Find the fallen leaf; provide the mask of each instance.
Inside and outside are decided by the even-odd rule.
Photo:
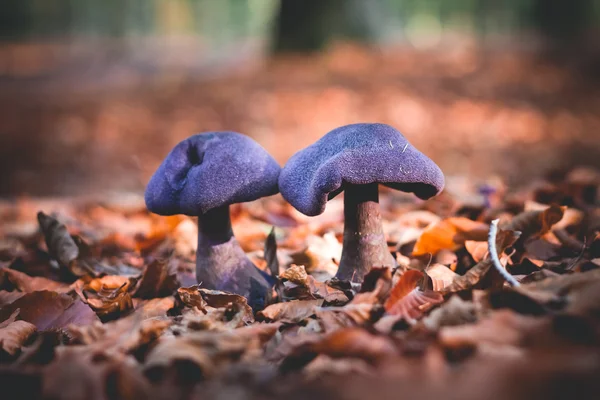
[[[131,283],[129,278],[118,276],[105,276],[105,277],[93,279],[83,285],[82,289],[76,289],[82,299],[93,309],[103,322],[109,321],[120,317],[130,312],[133,308],[133,302],[130,294],[128,290]]]
[[[425,327],[432,331],[438,331],[441,327],[448,326],[456,326],[473,323],[477,321],[477,317],[476,308],[473,302],[462,300],[458,295],[453,295],[446,303],[435,309],[420,321]]]
[[[133,296],[148,299],[156,297],[162,297],[170,295],[180,286],[176,273],[170,269],[168,260],[155,260],[145,266],[143,272],[131,294]]]
[[[257,313],[257,320],[278,321],[283,321],[291,323],[297,323],[315,314],[315,309],[323,305],[323,299],[318,300],[298,300],[282,303],[273,304],[262,310]]]
[[[201,295],[199,291],[197,286],[191,286],[177,289],[176,298],[176,302],[175,306],[180,309],[186,307],[195,308],[202,312],[206,313],[206,309],[207,303]]]
[[[11,303],[16,300],[25,295],[25,293],[16,291],[9,292],[11,291],[0,290],[0,309],[4,306]]]
[[[434,255],[442,249],[455,250],[459,248],[468,240],[482,241],[486,240],[489,227],[485,223],[478,222],[462,217],[453,217],[442,220],[427,227],[419,238],[415,244],[412,255],[416,257],[429,254]]]
[[[34,335],[37,330],[35,325],[25,321],[20,320],[18,321],[14,321],[6,326],[0,328],[0,354],[4,353],[3,358],[7,356],[12,358],[18,354],[24,344]]]
[[[539,237],[550,231],[553,225],[560,221],[563,217],[566,207],[564,206],[552,205],[543,210],[533,211],[526,211],[519,214],[506,223],[502,223],[500,227],[504,230],[521,231],[521,241],[533,236]]]
[[[472,241],[470,240],[465,242],[465,247],[473,259],[476,263],[482,261],[486,256],[488,252],[488,245],[486,241]]]
[[[47,290],[63,293],[70,291],[71,289],[68,284],[51,280],[43,277],[32,277],[22,272],[8,268],[0,268],[0,289],[12,291],[11,290],[16,289],[22,292],[29,293],[34,291]]]
[[[430,307],[443,301],[443,296],[439,293],[429,289],[422,289],[423,282],[427,276],[422,272],[414,270],[408,270],[402,276],[398,282],[392,289],[389,297],[385,302],[384,307],[388,314],[403,317],[407,319],[417,319]]]
[[[313,277],[307,274],[303,266],[293,265],[278,277],[283,281],[284,289],[284,298],[289,299],[311,300],[316,299],[323,299],[328,304],[344,304],[349,300],[344,292],[328,285],[324,282],[319,282]]]
[[[264,250],[264,258],[267,264],[267,270],[270,271],[271,276],[275,277],[279,275],[279,262],[277,256],[277,244],[275,236],[275,228],[273,227],[271,231],[267,237],[265,241]]]
[[[37,216],[40,228],[44,236],[48,251],[51,257],[58,262],[61,267],[78,277],[89,275],[95,276],[93,269],[86,260],[77,260],[80,256],[80,247],[86,246],[82,239],[76,236],[71,236],[68,231],[65,225],[61,223],[56,219],[47,215],[40,211]]]
[[[40,211],[37,216],[41,231],[44,235],[48,250],[52,258],[54,258],[62,267],[68,267],[79,255],[79,249],[75,242],[69,233],[65,225],[61,223],[56,219]]]
[[[25,295],[0,309],[0,321],[3,321],[11,315],[15,310],[19,309],[18,320],[26,321],[35,325],[38,330],[58,329],[65,328],[68,324],[83,325],[91,324],[99,320],[95,313],[88,306],[78,299],[68,295],[49,291],[36,291]]]
[[[364,360],[371,364],[377,364],[396,355],[398,352],[392,341],[387,337],[372,334],[361,328],[348,328],[338,330],[326,336],[319,340],[301,344],[291,352],[289,356],[281,362],[280,369],[286,372],[295,371],[302,368],[314,359],[320,354],[335,358],[355,358]]]
[[[431,278],[434,291],[441,291],[452,284],[452,283],[459,275],[446,266],[441,264],[433,264],[426,268],[425,273]]]

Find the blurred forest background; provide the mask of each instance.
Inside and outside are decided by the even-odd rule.
[[[580,164],[600,165],[600,0],[103,0],[3,0],[0,14],[0,196],[107,193],[122,190],[141,191],[159,162],[176,143],[193,133],[210,130],[235,130],[253,136],[283,164],[292,154],[339,125],[357,122],[386,122],[400,129],[411,142],[435,160],[448,175],[482,178],[498,175],[517,185],[541,174]]]

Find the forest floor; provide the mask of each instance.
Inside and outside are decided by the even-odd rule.
[[[451,181],[443,194],[426,202],[383,188],[380,202],[387,242],[400,267],[372,269],[361,286],[333,279],[341,251],[343,203],[339,197],[329,201],[325,214],[308,219],[286,204],[279,195],[232,208],[234,235],[257,266],[278,277],[270,306],[253,313],[243,297],[197,287],[194,275],[197,222],[185,216],[161,217],[148,213],[140,197],[21,199],[0,203],[0,391],[2,399],[202,399],[357,399],[440,398],[470,399],[597,398],[600,385],[600,170],[580,168],[530,184],[525,190],[516,190],[497,180],[484,190],[463,181]],[[491,220],[501,220],[496,242],[502,263],[521,285],[510,287],[490,263],[487,242]]]

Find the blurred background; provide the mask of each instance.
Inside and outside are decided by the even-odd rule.
[[[158,164],[176,143],[194,133],[211,130],[235,130],[254,137],[283,164],[294,153],[339,125],[357,122],[384,122],[399,128],[412,143],[436,161],[448,175],[484,178],[496,174],[517,185],[549,171],[557,173],[577,164],[600,166],[600,0],[49,0],[3,0],[0,15],[0,196],[41,195],[73,195],[142,190]]]

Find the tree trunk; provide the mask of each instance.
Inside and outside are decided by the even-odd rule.
[[[379,25],[381,25],[382,9],[383,4],[382,0],[281,0],[274,35],[274,52],[294,51],[307,52],[323,49],[333,38],[348,39],[366,41],[374,39],[377,35]]]

